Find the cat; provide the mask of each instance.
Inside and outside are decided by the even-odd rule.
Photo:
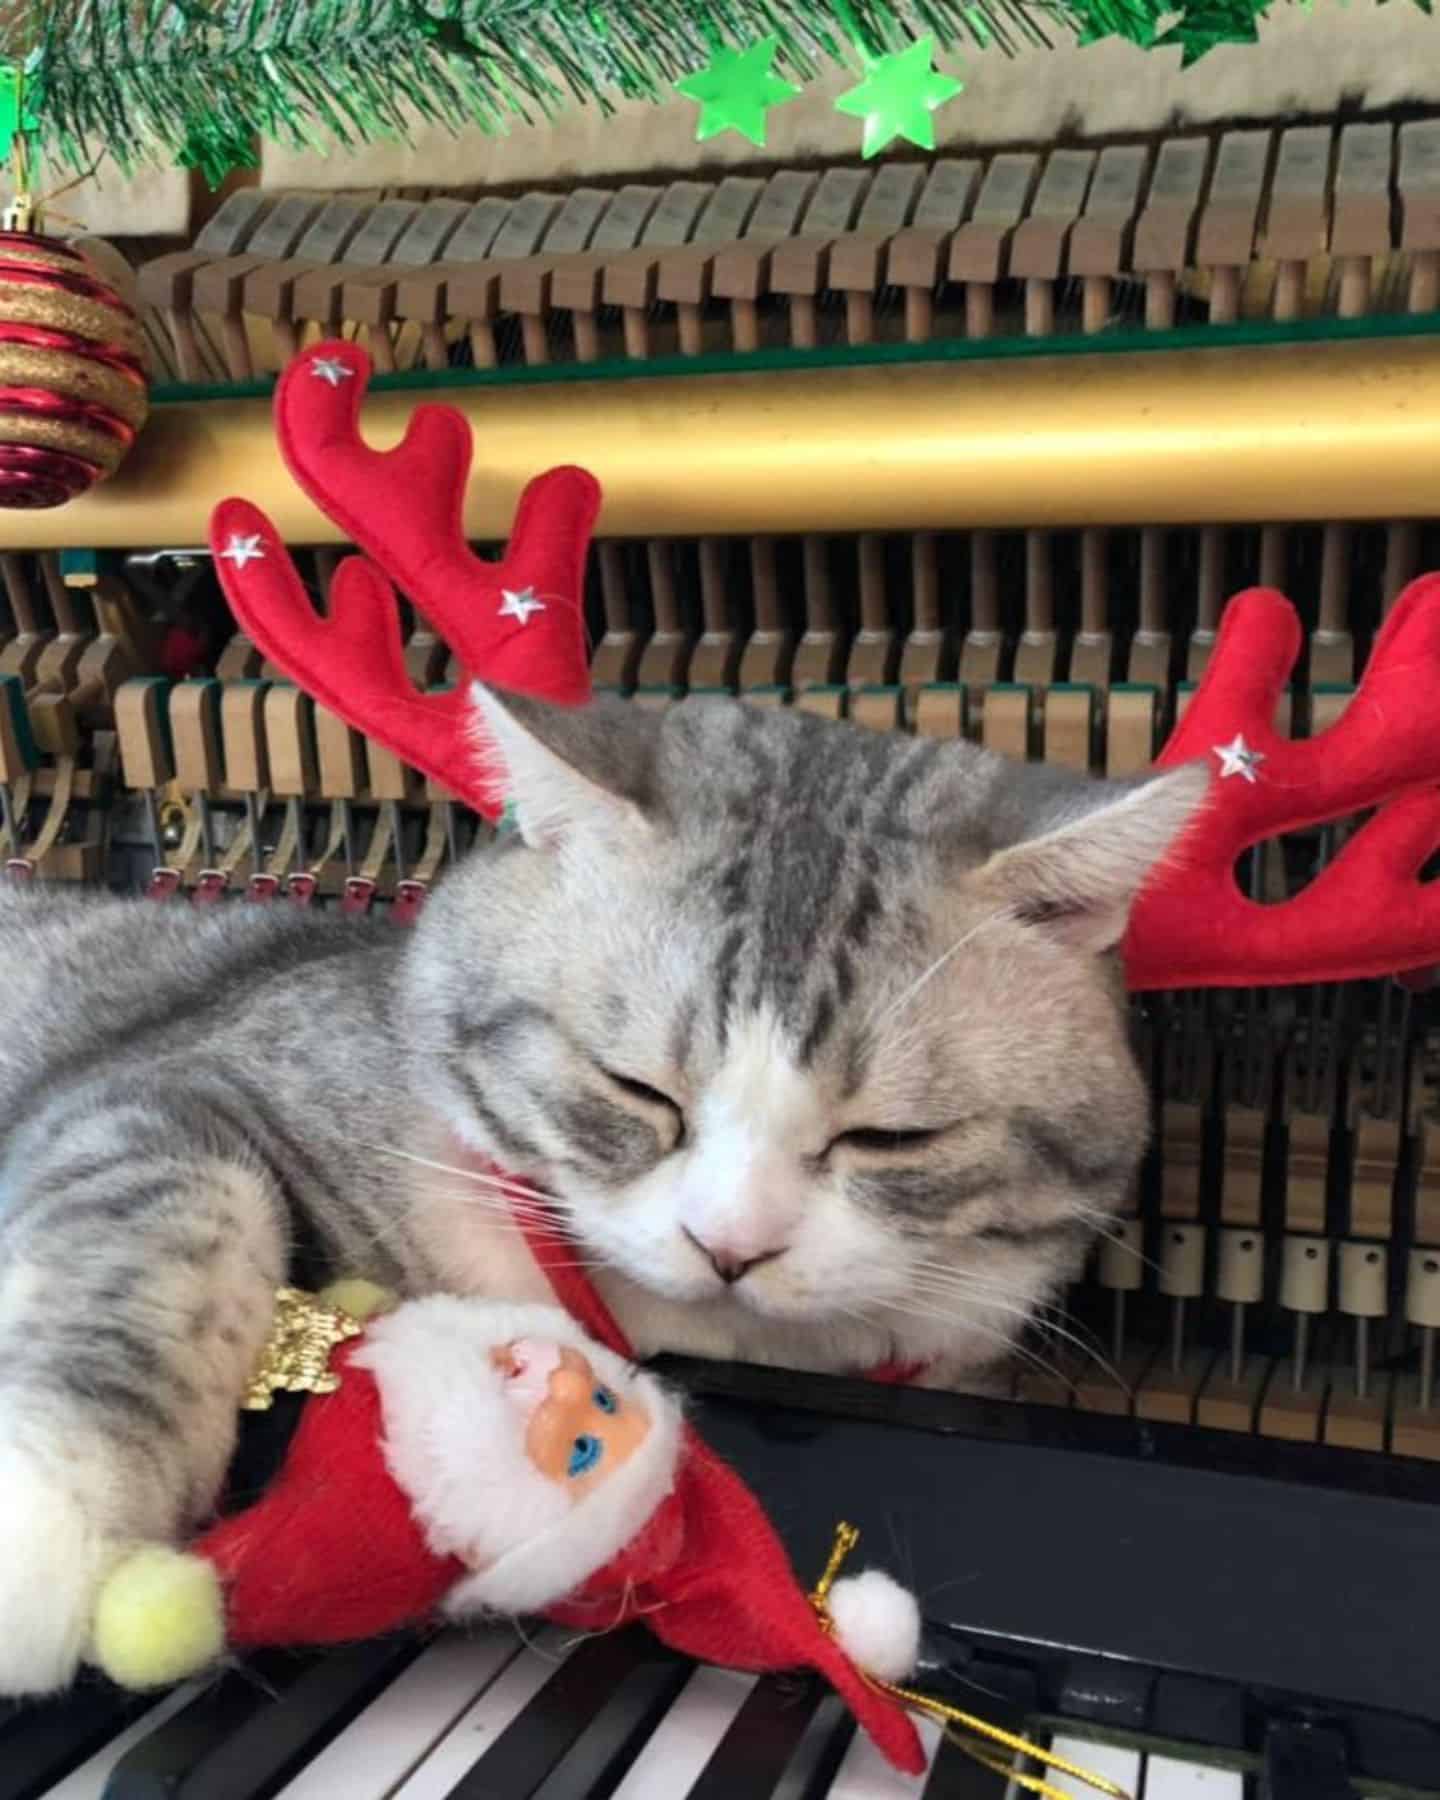
[[[234,1444],[236,1405],[299,1245],[311,1247],[319,1275],[364,1275],[405,1295],[442,1288],[519,1299],[551,1297],[511,1219],[511,1196],[544,1190],[641,1354],[667,1349],[823,1370],[923,1361],[929,1382],[959,1384],[1007,1353],[1030,1316],[1078,1268],[1093,1230],[1122,1203],[1146,1139],[1147,1099],[1128,1045],[1118,944],[1133,895],[1202,801],[1203,765],[1119,784],[1013,763],[964,743],[929,742],[724,700],[688,700],[660,714],[614,701],[561,711],[475,688],[475,732],[502,765],[513,826],[438,883],[414,931],[278,906],[200,908],[10,887],[0,910],[0,1694],[42,1693],[67,1684],[84,1655],[93,1594],[118,1546],[183,1535],[212,1509]]]

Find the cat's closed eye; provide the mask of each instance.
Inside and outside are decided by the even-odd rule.
[[[891,1154],[920,1149],[936,1141],[942,1134],[940,1128],[891,1129],[873,1128],[855,1128],[841,1133],[828,1144],[826,1154],[838,1148],[852,1149],[866,1153]]]
[[[674,1135],[667,1146],[671,1151],[685,1142],[686,1126],[684,1111],[680,1104],[669,1095],[650,1084],[622,1074],[597,1062],[596,1066],[609,1082],[632,1099],[651,1109],[657,1109],[666,1113],[673,1127]]]

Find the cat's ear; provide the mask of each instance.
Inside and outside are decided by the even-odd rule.
[[[548,850],[578,839],[624,842],[644,837],[651,829],[647,808],[653,802],[655,755],[660,720],[657,713],[606,696],[579,708],[564,708],[496,690],[475,681],[471,688],[476,747],[494,778],[491,798],[504,810],[528,846]]]
[[[1113,948],[1123,935],[1132,904],[1148,873],[1164,858],[1206,798],[1209,779],[1207,765],[1197,762],[1133,782],[1106,782],[1073,777],[1032,764],[1016,781],[997,787],[997,849],[973,876],[984,891],[1012,908],[1017,918],[1075,947],[1097,953]]]

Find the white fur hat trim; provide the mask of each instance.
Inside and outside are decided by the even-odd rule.
[[[450,1590],[444,1609],[454,1617],[485,1610],[508,1613],[541,1610],[572,1593],[636,1536],[673,1487],[682,1430],[680,1404],[653,1379],[593,1341],[560,1308],[435,1296],[408,1303],[370,1325],[354,1359],[374,1372],[385,1421],[384,1455],[391,1474],[409,1497],[433,1551],[467,1560],[477,1570]],[[491,1350],[526,1337],[572,1346],[586,1355],[597,1376],[617,1391],[639,1400],[651,1420],[648,1436],[626,1462],[576,1505],[559,1485],[527,1467],[513,1407],[499,1403]]]

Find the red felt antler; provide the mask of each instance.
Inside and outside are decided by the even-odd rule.
[[[455,653],[467,674],[502,688],[565,704],[581,704],[590,694],[581,598],[585,558],[600,496],[596,480],[580,468],[559,467],[532,480],[521,495],[506,556],[494,563],[476,557],[464,539],[463,508],[472,447],[469,425],[456,410],[435,404],[418,407],[399,446],[379,453],[362,442],[357,423],[370,372],[370,358],[354,344],[327,341],[290,363],[276,388],[275,415],[282,454],[300,486],[374,562],[347,558],[332,580],[329,617],[318,616],[279,536],[261,511],[238,498],[220,502],[211,518],[211,545],[226,595],[238,622],[267,656],[321,703],[492,818],[499,798],[468,731],[468,707],[462,690],[420,696],[405,671],[393,590],[380,569],[388,571]]]
[[[1440,843],[1440,737],[1434,706],[1418,703],[1419,684],[1440,679],[1440,575],[1418,579],[1401,595],[1378,635],[1363,679],[1338,722],[1315,738],[1291,741],[1272,726],[1277,704],[1300,647],[1300,624],[1290,603],[1271,589],[1249,589],[1229,602],[1205,676],[1158,761],[1164,767],[1204,757],[1213,771],[1208,804],[1136,903],[1123,949],[1131,989],[1280,984],[1374,977],[1440,962],[1440,888],[1416,880],[1421,866]],[[1235,882],[1235,862],[1247,848],[1282,833],[1340,819],[1389,802],[1302,893],[1281,905],[1263,905],[1245,898]]]

